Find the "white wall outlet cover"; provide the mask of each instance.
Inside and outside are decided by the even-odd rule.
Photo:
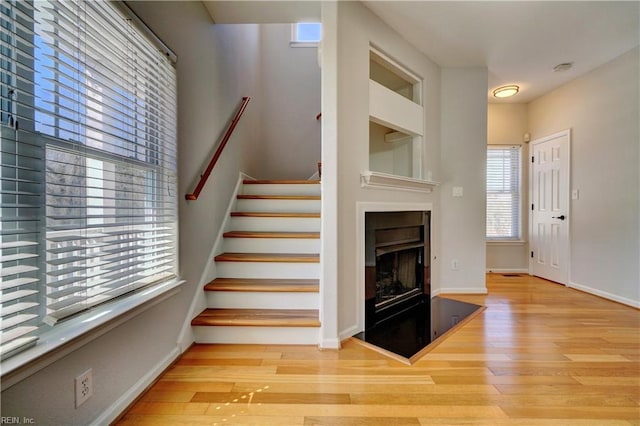
[[[579,190],[577,189],[573,189],[571,192],[571,198],[574,200],[578,200],[579,198]]]
[[[92,369],[88,369],[88,370],[81,374],[75,378],[75,407],[77,408],[81,405],[93,395],[93,386]]]
[[[463,195],[463,187],[457,186],[456,186],[452,188],[452,196],[455,197],[462,197]]]

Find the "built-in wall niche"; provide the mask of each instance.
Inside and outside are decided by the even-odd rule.
[[[369,170],[361,174],[364,187],[379,186],[405,188],[409,186],[411,190],[430,190],[431,186],[425,188],[420,185],[424,179],[422,167],[424,123],[424,109],[422,105],[422,79],[403,65],[374,46],[370,46],[369,89]]]
[[[369,126],[369,170],[399,176],[412,177],[414,174],[414,168],[419,167],[419,164],[414,164],[413,151],[413,136],[403,132],[395,130],[389,127],[370,121]]]
[[[422,104],[421,93],[421,79],[390,58],[381,51],[372,46],[370,49],[370,55],[369,78],[390,90],[420,105]]]

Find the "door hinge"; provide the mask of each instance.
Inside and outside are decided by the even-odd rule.
[[[534,163],[534,156],[531,157],[532,161],[530,162]]]
[[[530,254],[531,258],[535,257],[534,256],[534,252],[532,250]]]
[[[534,211],[534,205],[532,202],[531,206],[531,210]]]

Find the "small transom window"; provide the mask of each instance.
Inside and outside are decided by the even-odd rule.
[[[292,25],[292,35],[291,46],[304,47],[313,47],[317,46],[321,39],[322,35],[322,28],[321,23],[296,23]]]

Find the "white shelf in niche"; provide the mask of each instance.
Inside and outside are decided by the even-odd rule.
[[[418,192],[428,193],[432,192],[434,187],[439,186],[438,182],[431,181],[415,178],[395,175],[372,171],[366,171],[361,173],[361,186],[365,188],[391,189],[395,189]]]

